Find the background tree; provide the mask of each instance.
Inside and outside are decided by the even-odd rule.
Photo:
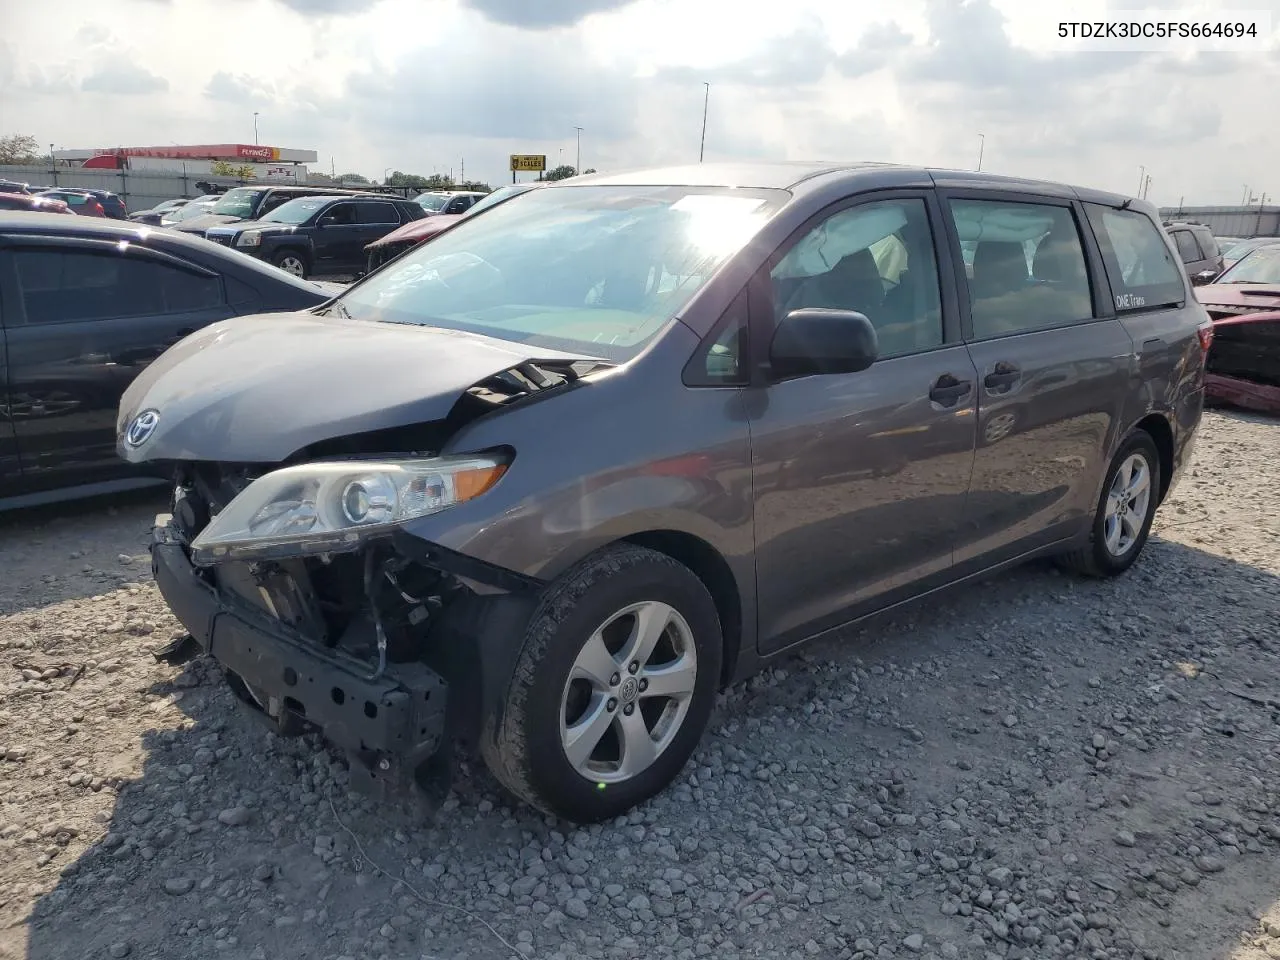
[[[597,173],[596,168],[587,168],[583,171],[583,175],[587,175]]]
[[[340,182],[348,182],[363,185],[367,185],[371,184],[370,179],[358,173],[345,173],[337,176],[336,180]]]
[[[566,179],[576,175],[576,169],[571,165],[562,165],[554,168],[544,175],[544,179],[550,181],[556,181]]]
[[[231,177],[242,179],[254,178],[256,174],[253,165],[236,165],[220,159],[211,163],[211,173],[216,176]]]
[[[11,134],[0,136],[0,164],[30,164],[38,162],[40,157],[39,146],[35,138],[28,135]]]

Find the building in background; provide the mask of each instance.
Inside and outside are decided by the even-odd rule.
[[[1222,206],[1168,207],[1160,208],[1159,213],[1163,220],[1192,221],[1206,225],[1215,236],[1246,238],[1268,236],[1280,236],[1280,206],[1274,205],[1255,204],[1247,206]]]
[[[234,144],[176,145],[165,146],[93,148],[56,150],[53,155],[57,161],[88,170],[126,170],[150,173],[168,173],[186,176],[218,176],[297,183],[305,183],[307,179],[307,163],[317,162],[317,153],[312,150],[302,150],[263,145]]]

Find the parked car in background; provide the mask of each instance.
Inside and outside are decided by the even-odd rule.
[[[1224,272],[1242,259],[1255,249],[1280,243],[1280,237],[1255,237],[1240,240],[1234,244],[1223,254]]]
[[[366,195],[364,191],[296,186],[263,185],[232,188],[217,198],[212,208],[202,215],[182,219],[175,227],[179,230],[202,235],[211,227],[237,222],[261,219],[281,205],[299,197],[340,195],[355,196]]]
[[[451,215],[464,213],[473,205],[483,199],[488,194],[474,191],[434,191],[423,193],[414,198],[414,202],[418,203],[428,215],[447,214]]]
[[[0,210],[9,210],[48,213],[71,214],[71,211],[63,201],[48,197],[11,193],[0,192]]]
[[[367,194],[357,197],[347,195],[299,197],[286,202],[261,219],[208,228],[206,238],[266,261],[298,277],[314,275],[348,275],[360,271],[364,265],[366,245],[405,224],[426,217],[421,208],[412,201],[392,195]]]
[[[165,201],[149,209],[129,214],[128,219],[133,222],[151,225],[160,225],[164,216],[185,206],[191,201],[187,198],[177,198]]]
[[[1242,238],[1236,237],[1215,236],[1215,240],[1217,244],[1219,251],[1225,256],[1227,252],[1232,246],[1241,242]]]
[[[1223,258],[1217,246],[1216,239],[1207,226],[1193,221],[1165,221],[1163,225],[1173,240],[1176,249],[1187,273],[1194,285],[1208,283],[1223,270]]]
[[[365,247],[366,271],[371,272],[394,258],[437,235],[460,220],[476,215],[505,201],[535,188],[545,182],[532,181],[523,183],[508,185],[493,191],[472,205],[463,214],[439,214],[418,219],[402,226]]]
[[[208,213],[219,199],[219,195],[202,195],[191,200],[182,206],[165,212],[161,216],[160,225],[166,227],[172,227],[179,223]]]
[[[59,200],[67,205],[71,212],[82,216],[99,217],[106,217],[105,209],[98,199],[88,192],[65,189],[56,189],[41,192],[36,196]]]
[[[328,300],[341,287],[303,282],[278,270],[196,238],[113,220],[0,212],[0,340],[8,357],[0,368],[0,440],[0,506],[10,507],[133,486],[146,481],[115,455],[113,423],[120,396],[134,376],[172,344],[209,323],[243,314],[305,309]]]
[[[20,182],[4,179],[0,179],[0,193],[15,194],[26,194],[31,192],[28,184]]]
[[[222,664],[237,695],[287,732],[313,725],[349,754],[352,786],[404,784],[449,739],[468,741],[510,791],[551,816],[588,823],[619,817],[672,782],[696,748],[721,688],[818,635],[975,577],[1047,555],[1088,576],[1115,577],[1138,561],[1157,510],[1187,464],[1201,416],[1205,340],[1211,328],[1150,202],[988,174],[881,165],[706,163],[557,182],[461,222],[312,311],[232,321],[208,328],[150,366],[125,393],[117,423],[120,453],[134,464],[174,470],[174,509],[153,530],[152,563],[158,588],[199,645]],[[966,279],[959,242],[976,240],[973,281]]]
[[[1211,400],[1280,415],[1280,240],[1271,243],[1254,247],[1211,284],[1199,288],[1196,295],[1214,321],[1214,336],[1208,359],[1206,393]]]

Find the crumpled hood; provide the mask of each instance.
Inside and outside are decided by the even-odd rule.
[[[208,228],[224,224],[241,222],[242,218],[226,215],[218,215],[207,213],[185,220],[179,221],[172,225],[174,229],[184,232],[203,234]]]
[[[424,217],[407,223],[381,238],[368,245],[366,249],[408,240],[421,240],[439,233],[465,216],[465,214],[438,214]]]
[[[468,387],[526,361],[571,361],[589,358],[451,330],[377,322],[354,321],[305,313],[279,313],[236,318],[213,324],[183,339],[145,369],[123,393],[117,423],[117,448],[126,461],[185,460],[270,463],[282,461],[297,451],[322,440],[443,419]],[[132,447],[125,439],[129,426],[142,413],[154,413],[154,425],[146,441]]]
[[[1245,307],[1259,311],[1280,309],[1280,285],[1272,284],[1239,284],[1223,283],[1221,284],[1209,284],[1196,288],[1196,298],[1204,306]]]

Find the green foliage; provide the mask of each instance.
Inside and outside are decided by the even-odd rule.
[[[246,179],[254,178],[256,175],[253,165],[237,165],[221,160],[215,160],[211,165],[211,173],[216,176],[231,177]]]
[[[544,179],[551,181],[556,181],[566,179],[576,175],[576,169],[571,165],[563,165],[555,167],[544,175]]]
[[[337,176],[335,179],[340,182],[349,183],[354,183],[362,185],[372,184],[369,178],[357,173],[345,173]]]
[[[33,164],[40,160],[39,146],[35,138],[28,135],[11,134],[0,136],[0,164]]]

